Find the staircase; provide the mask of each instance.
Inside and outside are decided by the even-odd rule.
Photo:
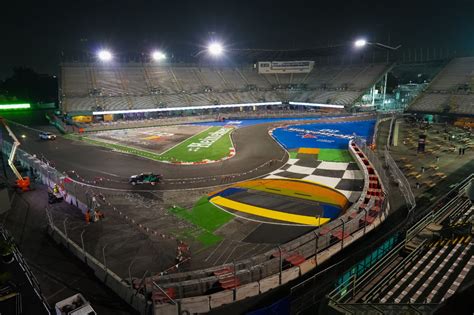
[[[222,269],[215,271],[214,270],[214,274],[218,279],[219,285],[225,290],[233,289],[239,286],[240,284],[240,280],[235,276],[235,272],[233,267],[223,267]]]

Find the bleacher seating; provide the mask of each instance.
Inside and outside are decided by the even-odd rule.
[[[394,264],[391,268],[396,271],[390,278],[380,280],[385,283],[375,293],[363,299],[365,303],[441,303],[454,293],[463,282],[474,265],[473,255],[474,251],[472,235],[461,226],[471,225],[470,220],[474,211],[474,207],[465,196],[457,195],[449,205],[449,215],[440,224],[445,232],[436,237],[421,244],[414,252],[413,257],[398,265]]]
[[[71,97],[78,96],[87,96],[92,88],[91,80],[90,80],[88,75],[89,67],[73,67],[63,67],[61,76],[62,82],[62,93],[66,95]]]
[[[218,104],[245,103],[268,101],[292,101],[326,103],[345,105],[351,104],[381,76],[387,68],[386,64],[333,65],[317,66],[308,74],[260,74],[252,66],[219,68],[185,65],[160,65],[127,63],[122,65],[112,64],[68,64],[61,66],[62,108],[67,112],[88,110],[100,108],[109,110],[153,108],[166,106],[171,107]]]
[[[460,85],[465,83],[470,84],[474,74],[474,57],[467,57],[463,58],[457,58],[452,60],[439,74],[433,81],[429,89],[431,91],[448,91],[456,88]]]
[[[439,72],[427,89],[408,109],[414,111],[434,113],[449,113],[467,115],[474,115],[474,57],[467,57],[463,58],[457,58],[450,61],[446,67]]]

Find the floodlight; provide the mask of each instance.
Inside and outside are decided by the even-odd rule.
[[[216,56],[218,56],[222,54],[223,52],[223,47],[220,43],[216,42],[212,42],[208,47],[208,51],[211,55]]]
[[[110,51],[106,50],[101,50],[100,52],[99,50],[98,56],[100,60],[105,61],[110,61],[112,59],[112,55]]]
[[[30,104],[26,103],[22,104],[0,104],[0,110],[4,110],[19,109],[26,109],[30,108]]]
[[[160,61],[166,59],[166,54],[160,51],[154,51],[152,54],[152,56],[153,60],[158,61]]]
[[[368,42],[364,39],[358,39],[360,40],[356,40],[354,43],[355,47],[359,48],[364,47],[367,43]]]

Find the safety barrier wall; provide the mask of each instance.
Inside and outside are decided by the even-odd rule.
[[[367,167],[370,163],[351,140],[348,150],[364,173],[365,184],[360,198],[343,216],[315,231],[302,236],[269,252],[227,266],[235,268],[235,273],[242,284],[233,290],[232,300],[226,290],[207,296],[201,296],[217,283],[218,279],[212,272],[223,268],[222,266],[180,274],[176,274],[147,278],[145,282],[145,289],[149,292],[154,289],[151,281],[155,281],[163,288],[177,288],[177,304],[171,306],[194,312],[228,303],[260,294],[284,284],[310,271],[353,242],[380,224],[384,219],[390,205],[385,202],[373,223],[360,225],[361,220],[367,219],[367,210],[361,211],[359,209],[366,196],[368,188],[368,175]],[[144,301],[130,298],[137,293],[96,259],[75,243],[56,227],[51,219],[51,233],[57,241],[62,243],[67,247],[78,257],[82,259],[94,269],[100,279],[104,279],[107,285],[138,310],[142,311],[145,306]],[[88,190],[71,183],[65,183],[66,176],[47,164],[19,149],[18,159],[22,164],[33,168],[41,181],[50,187],[60,183],[64,186],[66,202],[76,204],[84,213],[92,201]],[[283,257],[290,252],[296,252],[307,260],[300,265],[283,270],[282,264]],[[4,141],[4,152],[8,152],[8,144]],[[339,240],[333,234],[340,232],[342,236]],[[156,305],[165,308],[170,304]]]
[[[57,227],[51,217],[51,214],[46,209],[49,221],[48,232],[50,235],[57,243],[61,244],[65,247],[74,255],[85,263],[89,267],[93,270],[95,276],[99,279],[125,301],[142,314],[147,314],[147,305],[145,297],[134,290],[121,278],[110,270],[102,263],[93,256],[88,253],[80,246],[73,241]]]

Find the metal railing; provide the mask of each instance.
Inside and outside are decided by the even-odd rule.
[[[15,243],[12,243],[13,250],[13,254],[18,264],[23,271],[31,286],[36,295],[42,304],[45,310],[49,314],[51,314],[51,308],[43,294],[38,281],[28,265],[26,261],[21,253]],[[12,239],[12,238],[8,231],[4,227],[0,225],[0,233],[4,240]],[[19,305],[19,306],[21,310],[21,305]]]
[[[438,223],[456,209],[451,207],[458,201],[474,174],[472,174],[445,195],[435,204],[430,208],[431,210],[419,221],[407,231],[405,241],[400,243],[388,253],[358,279],[350,278],[338,286],[328,294],[329,304],[337,309],[352,312],[361,312],[368,309],[381,311],[382,307],[384,311],[389,311],[384,306],[398,305],[402,309],[409,307],[419,309],[419,305],[431,309],[439,304],[421,304],[403,303],[397,304],[373,303],[373,300],[377,298],[384,288],[394,281],[398,275],[406,269],[405,267],[418,258],[426,247],[427,240],[421,241],[419,245],[398,263],[397,267],[384,274],[382,280],[377,283],[360,297],[365,302],[361,303],[356,303],[350,302],[357,295],[390,265],[399,255],[401,251],[405,249],[407,243],[417,237],[417,235],[431,223]],[[439,207],[440,203],[446,202],[443,207]]]
[[[460,195],[464,194],[464,190],[470,182],[473,177],[474,179],[474,173],[471,174],[461,182],[459,183],[452,189],[440,198],[438,202],[430,207],[425,211],[426,215],[422,218],[415,224],[408,229],[406,233],[406,238],[409,239],[420,232],[422,230],[429,224],[437,221],[442,217],[449,211],[451,210],[451,206],[456,203],[457,199]],[[448,200],[446,204],[441,208],[438,207],[439,203],[445,201]]]

